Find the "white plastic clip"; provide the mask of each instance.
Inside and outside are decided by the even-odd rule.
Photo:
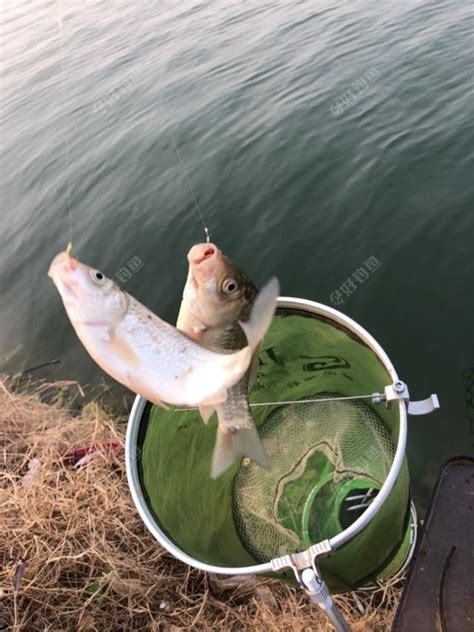
[[[430,413],[440,408],[438,397],[436,394],[432,394],[427,398],[423,400],[413,402],[409,402],[407,410],[410,415],[422,415]]]
[[[439,400],[437,395],[433,394],[429,397],[423,400],[415,401],[410,401],[410,397],[407,385],[403,381],[399,380],[398,381],[385,387],[385,402],[389,408],[393,400],[402,400],[406,402],[408,415],[421,415],[428,414],[440,408]]]

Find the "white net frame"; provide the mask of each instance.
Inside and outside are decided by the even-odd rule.
[[[147,504],[141,486],[138,463],[139,458],[138,441],[140,426],[147,401],[137,395],[130,415],[127,431],[125,456],[128,482],[132,498],[142,520],[156,540],[175,557],[185,563],[206,572],[228,575],[243,575],[268,573],[280,570],[285,565],[281,558],[276,558],[268,562],[249,566],[227,567],[208,564],[192,557],[178,547],[160,527]],[[407,404],[401,399],[392,403],[398,405],[399,423],[398,439],[391,467],[383,484],[374,499],[360,516],[346,529],[325,541],[316,543],[308,549],[309,556],[314,559],[324,551],[336,550],[353,538],[368,525],[381,509],[395,484],[404,461],[407,436]],[[323,304],[304,299],[289,297],[279,297],[277,308],[305,311],[328,319],[343,326],[354,334],[369,347],[385,367],[392,384],[398,383],[399,379],[396,371],[388,356],[378,342],[360,325],[344,314]]]

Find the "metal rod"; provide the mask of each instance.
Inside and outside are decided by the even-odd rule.
[[[337,632],[351,632],[351,629],[343,617],[340,611],[333,602],[331,607],[326,611],[326,614],[329,619]]]
[[[297,400],[285,400],[270,402],[249,403],[250,407],[258,407],[274,405],[290,405],[297,404],[318,403],[323,402],[346,401],[355,400],[380,398],[385,399],[385,395],[378,393],[374,393],[369,395],[347,396],[328,398],[317,398]],[[199,409],[195,407],[193,408],[171,408],[175,412],[195,411]]]
[[[301,580],[305,588],[306,593],[313,602],[317,604],[326,615],[334,627],[337,632],[351,632],[350,628],[334,602],[325,582],[319,574],[316,574],[313,568],[306,568],[301,575]]]
[[[363,503],[346,508],[346,511],[353,511],[366,508],[369,506],[371,501],[367,501],[369,502]]]
[[[361,494],[348,497],[344,500],[347,502],[355,500],[365,499],[374,491],[373,488],[370,488],[365,494]]]
[[[324,402],[343,401],[365,399],[373,399],[374,396],[378,397],[381,395],[377,393],[369,395],[349,396],[345,396],[329,398],[320,398],[297,400],[280,401],[274,402],[254,403],[250,404],[251,407],[255,407],[273,405],[282,404],[286,405],[293,404],[315,403]]]

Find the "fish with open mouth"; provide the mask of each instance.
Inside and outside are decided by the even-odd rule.
[[[246,346],[245,331],[254,308],[265,289],[259,294],[253,282],[238,268],[213,243],[202,243],[192,247],[188,254],[189,270],[176,327],[212,351],[235,351]],[[229,389],[226,401],[200,407],[201,416],[206,423],[215,409],[217,413],[218,423],[217,437],[212,460],[211,477],[217,478],[240,457],[249,457],[263,467],[269,467],[265,450],[254,423],[249,404],[249,391],[258,363],[258,346],[253,349],[253,360],[244,375]]]

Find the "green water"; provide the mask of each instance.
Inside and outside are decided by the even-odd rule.
[[[435,415],[410,419],[408,457],[416,498],[423,506],[439,463],[450,454],[474,452],[473,235],[474,164],[472,115],[473,7],[458,1],[397,3],[355,2],[161,1],[70,1],[56,2],[5,0],[0,23],[3,65],[1,100],[0,335],[1,370],[13,373],[59,357],[60,362],[33,375],[96,384],[105,378],[78,343],[46,272],[51,258],[72,237],[80,258],[119,278],[124,288],[167,320],[175,321],[186,273],[186,251],[204,235],[186,173],[214,241],[260,285],[273,273],[281,279],[282,293],[333,305],[359,322],[382,344],[416,399],[437,392],[443,408]],[[172,139],[177,143],[183,161],[179,163]]]

